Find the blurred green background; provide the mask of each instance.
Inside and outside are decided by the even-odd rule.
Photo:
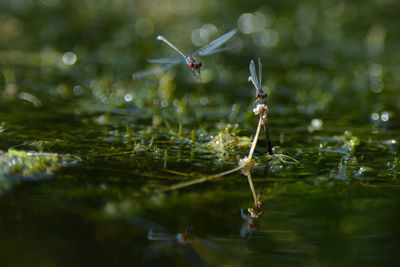
[[[395,265],[399,263],[399,162],[400,56],[398,52],[400,4],[395,0],[230,1],[151,0],[145,1],[113,0],[0,0],[0,266],[59,266],[196,265],[256,266],[265,265]],[[234,168],[248,152],[258,121],[252,112],[256,91],[248,81],[250,60],[259,57],[263,63],[263,86],[268,94],[269,126],[274,152],[296,158],[298,164],[278,156],[268,157],[263,134],[257,146],[252,173],[257,193],[262,195],[263,214],[255,221],[240,217],[253,202],[247,179],[240,172],[172,192],[154,193],[155,189]],[[160,33],[188,55],[233,28],[239,31],[227,44],[236,46],[231,50],[201,58],[203,81],[196,81],[184,64],[141,79],[133,79],[131,74],[156,67],[146,59],[179,55],[155,37]],[[182,243],[178,234],[190,233],[189,241]]]

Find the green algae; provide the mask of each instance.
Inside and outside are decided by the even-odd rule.
[[[264,265],[398,265],[399,215],[399,101],[398,6],[396,1],[368,1],[361,5],[353,1],[309,1],[305,3],[286,1],[268,3],[231,1],[110,1],[7,1],[0,2],[0,150],[0,190],[1,194],[0,209],[0,265],[78,266],[162,265],[214,264],[206,255],[233,259],[221,263],[245,266]],[[160,33],[175,41],[186,52],[200,41],[196,34],[207,32],[209,40],[237,25],[239,32],[231,41],[239,47],[203,59],[203,82],[195,82],[183,65],[141,80],[132,80],[132,73],[151,68],[145,59],[173,56],[172,51],[158,43],[155,37]],[[249,171],[252,178],[255,195],[261,195],[262,213],[251,235],[240,236],[252,224],[240,214],[256,205],[246,177],[238,171],[222,177],[217,175],[237,167],[239,160],[248,154],[258,119],[252,112],[255,93],[247,79],[249,61],[260,56],[264,65],[263,77],[269,111],[268,122],[275,155],[269,157],[264,136],[260,136]],[[173,242],[154,242],[148,239],[149,227],[159,225],[170,234],[184,233],[190,227],[194,236],[216,245],[196,250],[197,243],[180,246]],[[154,193],[155,189],[192,181],[199,177],[219,177],[166,193]],[[245,28],[246,17],[256,28]]]
[[[58,170],[64,167],[68,167],[75,166],[80,160],[79,158],[72,155],[53,153],[38,152],[18,150],[11,148],[6,152],[0,152],[0,184],[2,184],[1,189],[5,188],[10,189],[12,183],[23,181],[36,181],[44,179],[48,179]]]

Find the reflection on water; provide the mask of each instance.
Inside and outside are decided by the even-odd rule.
[[[250,238],[252,234],[255,230],[259,229],[259,221],[261,217],[263,211],[262,202],[262,194],[264,183],[260,186],[259,194],[256,194],[253,181],[252,179],[250,167],[247,166],[241,170],[243,174],[247,177],[251,193],[252,193],[254,204],[253,206],[248,208],[246,214],[241,208],[241,217],[246,220],[243,224],[240,231],[240,237],[246,237]]]
[[[259,220],[261,219],[262,209],[260,205],[256,210],[255,207],[249,208],[247,210],[248,213],[246,215],[241,209],[241,216],[245,221],[242,226],[240,230],[240,234],[241,238],[246,237],[250,238],[253,232],[259,229],[260,225]]]
[[[172,234],[165,232],[153,232],[153,230],[149,230],[147,238],[152,241],[153,241],[145,251],[144,256],[145,259],[150,259],[163,256],[169,253],[177,253],[183,256],[187,261],[193,265],[198,266],[209,264],[215,265],[219,262],[221,265],[221,255],[217,256],[220,249],[216,244],[209,240],[200,237],[196,237],[192,231],[191,227],[187,227],[183,233]]]
[[[177,1],[17,0],[1,0],[0,8],[0,266],[124,266],[137,265],[184,266],[191,265],[240,266],[334,266],[338,265],[399,266],[400,206],[399,115],[400,62],[399,43],[399,3],[394,0],[343,1],[339,0],[279,1]],[[146,59],[166,55],[171,49],[155,40],[158,34],[166,36],[184,51],[193,46],[200,47],[233,27],[240,31],[228,42],[239,45],[234,49],[203,58],[202,82],[195,82],[181,66],[144,79],[132,80],[132,73],[149,67]],[[254,93],[247,79],[249,61],[259,57],[263,63],[263,88],[268,95],[268,123],[275,156],[268,156],[268,143],[263,136],[254,151],[251,173],[224,172],[225,176],[211,176],[236,167],[239,159],[246,155],[257,123],[251,111]],[[149,189],[191,183],[191,187],[183,187],[167,193],[150,193]],[[193,175],[216,178],[193,184]]]
[[[135,209],[126,208],[127,203],[120,205],[121,204],[110,203],[105,208],[106,215],[121,219],[129,222],[130,226],[136,229],[140,229],[142,234],[147,233],[147,243],[143,248],[141,257],[144,262],[154,262],[167,257],[182,257],[189,263],[195,266],[212,265],[217,265],[229,262],[224,253],[216,243],[204,237],[197,236],[192,226],[187,226],[183,232],[174,234],[168,231],[164,226],[143,217],[137,214],[132,213]]]

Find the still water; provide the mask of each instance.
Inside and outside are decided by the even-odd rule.
[[[139,265],[208,266],[352,266],[358,264],[370,266],[399,265],[400,229],[399,95],[400,72],[398,3],[390,0],[346,1],[326,0],[265,2],[253,1],[191,1],[181,0],[159,1],[60,1],[56,0],[22,1],[2,0],[0,7],[0,266],[135,266]],[[229,40],[232,49],[202,58],[202,81],[195,80],[187,67],[182,65],[138,79],[131,79],[134,72],[150,70],[157,65],[148,63],[146,59],[180,56],[155,38],[160,33],[185,53],[197,49],[236,27],[239,32]],[[262,85],[267,95],[269,133],[275,155],[269,157],[265,135],[261,132],[249,173],[238,171],[219,177],[214,175],[235,168],[248,153],[257,127],[258,118],[253,113],[256,91],[248,80],[250,60],[259,58],[263,62]]]

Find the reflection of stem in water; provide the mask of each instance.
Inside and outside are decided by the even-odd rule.
[[[257,201],[257,197],[254,186],[251,175],[250,168],[247,167],[241,171],[247,176],[249,185],[254,199],[254,206],[257,207],[258,205]]]

